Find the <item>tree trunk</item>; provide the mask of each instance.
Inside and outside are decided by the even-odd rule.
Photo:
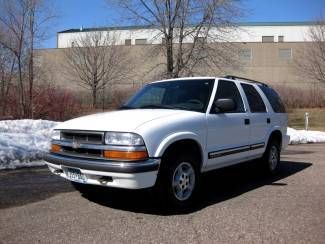
[[[28,112],[28,116],[31,118],[33,118],[33,112],[32,114],[33,106],[33,81],[34,77],[33,68],[33,51],[31,48],[29,58],[29,91],[29,96],[28,109],[27,107]]]
[[[95,108],[96,108],[97,100],[97,88],[95,87],[93,87],[92,92],[92,107]]]
[[[170,27],[169,32],[166,37],[166,41],[167,59],[167,77],[170,78],[174,77],[173,70],[174,72],[173,52],[173,29],[171,28]]]
[[[1,108],[2,112],[1,110],[1,115],[3,116],[5,112],[5,97],[6,99],[5,92],[5,79],[6,78],[2,77],[1,84],[1,91],[0,104]],[[4,74],[3,75],[4,77]]]
[[[34,73],[34,55],[33,57],[34,51],[34,17],[35,11],[34,13],[35,7],[34,5],[32,8],[32,12],[30,18],[29,24],[30,30],[30,37],[29,64],[28,63],[29,67],[29,93],[28,112],[28,116],[31,118],[33,118],[33,93]]]
[[[24,118],[25,114],[25,98],[24,89],[22,73],[21,58],[22,57],[17,57],[18,63],[19,82],[19,87],[18,91],[21,108],[21,111],[20,118]]]

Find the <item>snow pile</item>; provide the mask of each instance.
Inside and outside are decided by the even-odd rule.
[[[57,122],[42,120],[9,120],[5,121],[0,121],[0,169],[21,167],[24,166],[44,165],[44,162],[40,160],[46,151],[48,151],[50,147],[50,141],[52,130],[58,123]]]
[[[290,144],[294,144],[311,143],[318,143],[325,142],[325,132],[318,131],[314,131],[298,130],[292,128],[288,128],[287,131],[287,133],[290,137]]]

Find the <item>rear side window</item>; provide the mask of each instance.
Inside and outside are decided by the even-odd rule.
[[[284,113],[286,112],[285,107],[281,100],[279,96],[272,88],[265,86],[259,86],[269,101],[272,107],[274,112],[277,113]]]
[[[266,112],[266,107],[262,99],[262,98],[254,86],[248,84],[244,84],[242,83],[241,85],[245,93],[252,113],[261,113]]]
[[[219,99],[221,99],[230,98],[234,100],[236,104],[236,108],[234,111],[230,111],[227,113],[243,113],[244,111],[244,107],[242,99],[238,89],[235,83],[230,81],[227,81],[219,80],[216,94],[214,101],[216,101]]]

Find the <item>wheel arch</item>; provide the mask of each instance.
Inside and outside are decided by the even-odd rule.
[[[269,136],[268,139],[267,143],[268,143],[272,140],[275,139],[281,144],[279,145],[281,150],[282,146],[282,141],[283,137],[282,136],[282,132],[278,129],[276,129],[272,131]]]
[[[155,157],[162,157],[172,150],[173,149],[177,148],[178,149],[185,150],[185,149],[192,152],[197,153],[198,156],[200,161],[200,170],[205,161],[204,152],[200,138],[200,137],[193,133],[189,132],[180,132],[182,133],[177,133],[169,136],[164,139],[160,144],[157,149],[155,153]]]

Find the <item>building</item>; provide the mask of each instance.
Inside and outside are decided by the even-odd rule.
[[[290,22],[266,23],[242,23],[235,27],[237,28],[230,27],[226,27],[224,32],[229,33],[223,38],[231,42],[242,43],[281,43],[285,42],[290,43],[303,42],[310,41],[308,35],[308,31],[313,22]],[[155,28],[143,26],[128,26],[126,27],[114,27],[92,28],[69,29],[57,33],[57,48],[64,48],[73,47],[75,40],[92,32],[113,33],[117,38],[116,45],[135,45],[156,44],[160,44],[165,40],[161,35],[160,31]],[[218,30],[211,28],[210,32],[218,34]],[[184,43],[189,43],[194,42],[189,37]],[[215,40],[211,38],[207,42],[220,42],[220,40]]]
[[[313,22],[273,22],[269,23],[246,23],[238,24],[238,28],[229,30],[225,39],[232,43],[237,44],[238,48],[238,58],[241,66],[235,69],[231,68],[225,70],[224,74],[228,73],[249,78],[263,81],[268,83],[280,85],[299,87],[316,87],[312,80],[307,80],[300,75],[296,68],[295,61],[300,58],[308,46],[312,44],[308,34],[309,28],[316,24]],[[122,50],[126,50],[136,68],[131,75],[132,79],[126,81],[122,84],[113,84],[119,86],[138,86],[146,82],[157,78],[156,72],[148,72],[155,64],[162,61],[162,57],[145,57],[149,47],[161,44],[164,40],[157,29],[144,26],[129,26],[123,27],[85,28],[64,30],[57,33],[57,48],[39,50],[38,55],[40,64],[50,71],[53,81],[63,86],[69,87],[73,89],[79,89],[79,86],[66,76],[63,70],[64,58],[64,50],[73,47],[76,40],[85,35],[93,32],[112,33],[117,37],[115,44]],[[202,72],[200,75],[214,76],[221,75],[217,70],[214,74]],[[219,40],[207,39],[207,43],[220,42]],[[186,42],[191,43],[192,41],[189,37]]]

